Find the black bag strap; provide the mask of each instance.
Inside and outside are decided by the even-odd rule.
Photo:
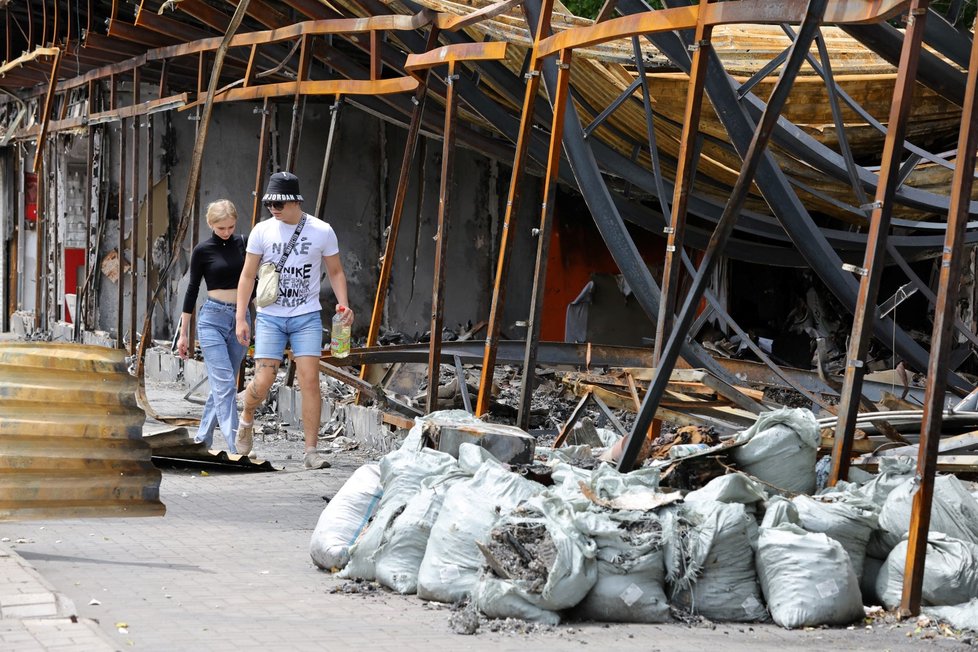
[[[295,245],[306,221],[306,215],[304,212],[290,240],[286,246],[281,257],[276,265],[276,272],[280,273],[287,259]]]

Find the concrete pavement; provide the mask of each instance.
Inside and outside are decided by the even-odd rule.
[[[627,650],[695,650],[722,647],[725,652],[792,649],[941,650],[971,648],[964,640],[921,637],[911,623],[863,623],[846,628],[787,631],[772,625],[723,624],[700,626],[572,623],[554,628],[484,622],[475,636],[456,635],[449,625],[451,607],[349,583],[314,568],[308,553],[309,540],[325,502],[369,456],[358,451],[332,454],[333,469],[309,472],[301,468],[301,436],[256,436],[256,451],[285,471],[258,474],[182,468],[165,468],[160,493],[168,512],[162,517],[0,522],[0,578],[0,651],[69,650],[229,651],[236,650],[385,650],[429,652],[433,649],[508,650],[578,650],[587,645]],[[154,405],[162,398],[168,414],[192,413],[200,407],[182,401],[182,388],[150,388]]]

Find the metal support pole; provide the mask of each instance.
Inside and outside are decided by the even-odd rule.
[[[140,159],[140,131],[139,122],[141,116],[136,115],[132,118],[130,126],[132,133],[131,179],[130,206],[132,225],[130,236],[130,272],[129,277],[130,299],[130,355],[134,355],[137,350],[138,285],[139,281],[138,269],[139,265],[138,245],[139,241],[139,225]],[[140,100],[140,76],[138,67],[133,70],[133,101],[136,105]]]
[[[336,133],[343,101],[342,94],[336,94],[334,103],[330,108],[331,116],[322,169],[315,207],[315,216],[322,219],[326,193],[331,169],[332,155],[335,143]]]
[[[253,196],[253,207],[251,224],[252,228],[259,221],[261,209],[261,197],[264,167],[265,160],[268,154],[268,139],[270,104],[270,100],[267,96],[263,102],[261,113],[261,122],[259,138],[259,146]]]
[[[713,268],[721,255],[744,203],[757,169],[799,69],[811,45],[825,10],[827,0],[810,0],[798,37],[755,129],[741,169],[728,201],[713,233],[678,319],[671,332],[652,381],[637,416],[625,450],[619,463],[619,471],[626,472],[633,470],[646,435],[668,383],[687,332],[695,317],[696,309],[707,287]]]
[[[526,77],[526,85],[506,206],[500,237],[499,250],[483,359],[478,394],[474,414],[478,416],[485,414],[489,408],[496,356],[505,300],[505,287],[507,281],[513,240],[512,227],[518,212],[529,143],[532,137],[534,108],[539,90],[543,61],[534,57]],[[549,34],[552,0],[546,0],[543,5],[535,34],[535,43]],[[527,14],[526,21],[531,22]]]
[[[978,106],[978,43],[973,43],[957,150],[958,156],[951,188],[948,222],[942,258],[929,361],[917,465],[918,490],[913,497],[903,589],[900,610],[903,616],[918,615],[920,608],[922,587],[940,436],[948,359],[953,337],[953,325],[962,270],[963,245],[974,178],[975,160],[978,149],[978,124],[975,119]]]
[[[153,295],[152,288],[154,284],[152,272],[153,266],[154,208],[154,136],[153,115],[148,113],[145,117],[146,123],[147,144],[146,151],[146,184],[147,188],[146,211],[146,231],[144,251],[145,289],[145,316],[150,337],[152,333]]]
[[[47,275],[42,272],[45,261],[44,251],[46,223],[47,187],[45,181],[46,169],[42,143],[37,143],[38,151],[35,152],[34,170],[36,175],[37,193],[37,218],[35,222],[36,249],[35,254],[36,258],[35,273],[35,296],[34,325],[36,330],[41,329],[42,319],[42,303],[44,295],[42,284]]]
[[[695,145],[700,119],[709,58],[706,54],[713,28],[705,23],[703,18],[708,0],[700,0],[700,5],[692,50],[691,69],[683,120],[680,146],[670,221],[670,225],[666,228],[667,242],[661,287],[662,291],[656,328],[653,359],[657,363],[662,353],[662,348],[671,331],[677,298],[688,203],[696,163],[694,159]]]
[[[126,132],[127,128],[126,119],[121,119],[119,130],[119,162],[118,225],[117,252],[118,258],[117,293],[117,333],[116,346],[119,350],[124,348],[123,338],[124,318],[124,289],[125,279],[124,272],[125,252],[124,245],[126,214],[125,206],[126,188]]]
[[[391,216],[390,224],[387,231],[385,248],[379,273],[378,283],[371,315],[365,346],[369,347],[376,345],[383,313],[383,308],[386,300],[399,230],[407,193],[413,161],[418,143],[427,94],[427,88],[431,73],[429,68],[425,72],[413,98],[414,107],[408,129]],[[439,30],[432,25],[425,50],[430,51],[438,41]],[[362,365],[360,376],[364,380],[368,372],[368,365]]]
[[[864,261],[861,268],[853,268],[861,277],[859,287],[839,407],[839,419],[836,426],[829,485],[833,486],[839,481],[847,478],[865,367],[865,359],[871,339],[879,288],[885,261],[885,254],[896,189],[899,183],[900,166],[907,121],[910,114],[927,8],[929,0],[912,0],[896,79],[879,175],[880,180],[873,205]]]
[[[455,145],[455,126],[458,100],[458,96],[455,82],[458,78],[455,60],[449,60],[446,80],[446,90],[440,194],[437,226],[432,303],[431,324],[428,366],[428,382],[426,402],[426,412],[431,413],[437,409],[444,304],[445,266],[447,251],[447,236]]]
[[[535,372],[539,336],[553,218],[562,148],[562,135],[567,106],[570,102],[569,85],[572,50],[562,50],[559,54],[558,71],[553,103],[553,113],[549,148],[544,181],[544,200],[542,204],[539,227],[535,231],[537,242],[536,262],[524,354],[522,382],[520,388],[519,407],[516,426],[528,429]]]

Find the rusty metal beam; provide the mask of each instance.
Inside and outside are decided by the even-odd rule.
[[[581,368],[589,365],[593,367],[652,367],[651,350],[645,348],[585,343],[544,342],[539,343],[537,351],[540,364]],[[351,349],[349,356],[344,358],[333,358],[325,354],[322,358],[337,366],[356,366],[399,362],[422,363],[428,360],[430,348],[428,344],[395,345]],[[486,342],[478,340],[442,342],[440,362],[453,365],[455,355],[465,364],[479,364]],[[498,343],[497,358],[503,364],[520,364],[523,360],[526,343],[522,340],[503,340]]]
[[[421,77],[413,98],[414,106],[408,128],[389,225],[386,231],[385,251],[382,258],[378,281],[366,339],[366,346],[371,347],[376,345],[389,285],[401,220],[425,107],[430,70]],[[429,29],[425,50],[430,50],[437,44],[439,31],[434,25]],[[365,378],[369,369],[365,364],[361,369],[360,377]],[[321,183],[320,199],[325,191]]]
[[[544,178],[544,187],[539,226],[536,230],[537,245],[535,269],[531,294],[530,311],[527,328],[527,339],[524,353],[522,383],[520,387],[519,406],[516,426],[528,430],[532,396],[535,380],[535,370],[546,279],[555,202],[561,156],[562,133],[567,106],[571,101],[569,85],[572,50],[563,50],[559,52],[557,83],[553,93],[553,109],[549,147]]]
[[[316,199],[314,216],[323,219],[323,211],[332,165],[333,153],[336,140],[337,129],[343,104],[343,99],[341,95],[337,95],[330,107],[330,123],[323,160],[323,164]]]
[[[591,26],[567,30],[541,41],[536,56],[550,56],[561,50],[593,46],[619,39],[670,31],[695,29],[701,8],[697,5],[663,9],[611,19]],[[710,4],[703,7],[703,24],[710,26],[741,24],[775,25],[800,22],[806,14],[808,3],[803,0],[783,0],[775,4],[764,0],[737,0]],[[877,2],[849,2],[845,0],[832,0],[826,10],[822,24],[858,24],[879,22],[897,16],[907,5],[908,0],[881,0]]]
[[[451,193],[453,181],[457,110],[458,100],[456,84],[460,76],[457,72],[459,63],[468,60],[501,60],[505,58],[506,43],[489,43],[449,45],[420,54],[409,55],[404,65],[404,69],[413,73],[447,63],[446,89],[440,188],[436,238],[428,369],[428,385],[426,403],[427,412],[436,411],[444,309],[445,264],[446,265]]]
[[[810,0],[798,36],[754,132],[738,177],[685,300],[681,313],[658,362],[655,374],[641,406],[618,467],[621,472],[630,472],[638,460],[639,454],[680,352],[687,333],[695,317],[696,310],[709,281],[709,277],[733,230],[736,219],[742,209],[757,169],[794,81],[823,19],[828,0]]]
[[[140,4],[136,11],[134,25],[158,34],[181,41],[194,41],[214,37],[210,32],[169,17],[144,10],[145,0],[141,0]]]
[[[710,47],[712,27],[698,20],[695,31],[691,70],[684,111],[672,206],[669,226],[665,229],[667,238],[661,287],[661,296],[654,343],[654,360],[660,359],[664,344],[672,329],[679,288],[678,280],[680,275],[689,197],[696,165],[695,157],[704,92],[703,92],[709,60],[705,50]],[[699,13],[701,15],[708,0],[700,0]]]
[[[335,80],[315,80],[284,82],[244,88],[232,88],[214,96],[214,102],[222,102],[263,99],[264,98],[300,95],[380,95],[410,92],[417,88],[418,80],[412,77],[400,77],[373,81],[341,79]],[[179,110],[185,110],[201,104],[204,100],[199,100],[189,103]]]
[[[132,225],[130,232],[130,272],[129,276],[130,302],[130,354],[135,355],[137,348],[138,288],[139,272],[139,258],[138,254],[139,230],[140,154],[140,117],[133,117],[130,122],[130,128],[132,133],[131,156],[131,174],[130,208]],[[136,68],[133,72],[133,97],[134,103],[138,104],[140,97],[140,68]]]
[[[504,42],[491,41],[489,42],[463,43],[446,46],[428,51],[424,53],[409,55],[404,65],[405,72],[414,72],[442,64],[464,61],[497,61],[505,59],[508,44]]]
[[[203,24],[221,33],[226,32],[231,20],[231,16],[223,12],[202,0],[183,0],[175,4],[175,9],[186,13]]]
[[[940,443],[943,406],[950,346],[953,342],[953,329],[959,285],[964,265],[963,244],[968,218],[968,207],[974,182],[974,171],[978,146],[978,124],[975,119],[978,108],[978,41],[972,45],[957,151],[958,156],[951,187],[951,201],[940,272],[932,335],[917,465],[918,488],[913,498],[900,612],[906,616],[919,614],[932,504]]]
[[[109,21],[107,32],[108,36],[117,38],[141,45],[147,48],[156,48],[175,45],[181,41],[177,38],[139,28],[132,24],[119,20],[113,19]]]
[[[61,51],[56,49],[51,67],[50,80],[41,116],[41,129],[38,138],[33,168],[36,174],[40,171],[43,146],[47,135],[48,127],[53,107],[58,73],[61,61]]]
[[[323,19],[335,19],[343,16],[330,7],[321,3],[317,0],[284,0],[284,3],[307,17],[318,20]]]
[[[117,293],[117,329],[116,348],[124,349],[123,333],[124,317],[124,296],[125,274],[124,266],[125,260],[125,250],[124,243],[126,218],[125,211],[126,202],[125,198],[127,185],[127,174],[126,170],[127,152],[126,136],[127,128],[126,119],[122,119],[119,126],[119,142],[120,146],[119,161],[119,181],[118,210],[118,235],[117,242],[118,264]]]
[[[261,111],[261,121],[259,137],[259,146],[257,160],[257,165],[253,195],[253,204],[251,226],[254,227],[258,223],[261,207],[261,193],[263,181],[264,164],[267,156],[269,124],[269,116],[271,109],[271,104],[270,99],[265,97]]]
[[[847,479],[856,420],[865,372],[865,360],[872,337],[879,288],[885,263],[887,241],[894,204],[894,196],[899,185],[900,164],[903,154],[903,144],[911,111],[926,14],[929,0],[912,0],[908,23],[893,93],[876,194],[873,206],[864,259],[862,267],[851,266],[851,270],[860,274],[858,296],[847,356],[844,383],[839,406],[839,419],[836,426],[829,485],[834,486],[838,481]]]
[[[445,79],[446,89],[442,158],[438,214],[437,218],[436,245],[431,311],[431,320],[428,368],[428,382],[426,398],[426,413],[437,411],[444,304],[445,273],[451,192],[451,187],[453,182],[455,145],[455,125],[458,102],[455,80],[458,79],[455,60],[449,60],[447,75]]]
[[[539,90],[543,60],[533,56],[526,77],[526,83],[520,121],[511,173],[506,207],[502,225],[486,340],[481,369],[479,389],[474,414],[479,417],[488,411],[491,399],[491,392],[505,301],[505,289],[509,272],[513,239],[512,228],[519,209],[525,169],[528,161],[528,150],[533,131],[535,106]],[[553,0],[544,0],[534,37],[534,50],[545,33],[549,34]],[[529,16],[525,15],[528,22]]]

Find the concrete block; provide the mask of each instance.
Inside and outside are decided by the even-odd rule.
[[[592,420],[586,417],[584,417],[575,424],[568,435],[566,445],[587,445],[596,448],[604,446],[602,441]]]
[[[431,431],[438,443],[438,450],[457,456],[461,443],[469,443],[481,446],[503,463],[527,464],[532,462],[535,450],[535,439],[523,430],[513,426],[488,423],[467,423],[461,424],[433,417],[430,422],[433,426]]]
[[[89,345],[101,346],[111,348],[115,348],[116,343],[115,338],[111,337],[106,331],[82,331],[82,343]]]
[[[296,387],[288,387],[283,385],[278,388],[277,399],[277,415],[281,421],[295,427],[301,426],[301,399],[299,396],[299,389]]]
[[[73,325],[66,322],[57,322],[52,327],[52,333],[51,341],[56,342],[74,342],[74,330]]]
[[[29,311],[16,311],[10,315],[10,332],[14,333],[19,338],[23,339],[34,332],[34,322],[33,313]]]
[[[179,379],[183,373],[184,361],[180,359],[178,355],[173,354],[166,351],[158,351],[159,355],[159,370],[160,380],[175,381]]]
[[[192,360],[183,361],[184,382],[188,390],[195,387],[201,380],[205,381],[193,391],[193,395],[207,397],[210,391],[209,384],[205,379],[207,375],[206,367],[202,361]]]
[[[384,453],[389,452],[396,446],[398,439],[384,422],[381,411],[375,408],[350,404],[342,406],[345,435],[357,441],[366,447]]]

